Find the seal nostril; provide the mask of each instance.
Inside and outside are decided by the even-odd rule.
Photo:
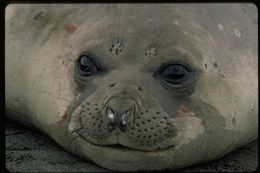
[[[115,83],[111,84],[108,86],[111,87],[111,88],[115,86]]]
[[[119,125],[119,129],[124,132],[125,132],[126,128],[126,116],[127,116],[126,112],[124,112],[122,117],[121,117]]]

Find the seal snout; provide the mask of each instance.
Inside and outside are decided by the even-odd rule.
[[[132,123],[134,119],[135,110],[136,104],[133,98],[129,97],[114,97],[108,101],[108,103],[106,107],[105,119],[107,120],[108,131],[110,132],[118,128],[121,130],[119,131],[125,132],[127,125]]]

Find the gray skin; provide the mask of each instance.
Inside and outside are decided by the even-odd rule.
[[[58,143],[71,153],[92,161],[99,165],[112,170],[123,171],[175,169],[218,158],[258,137],[258,113],[257,28],[257,8],[251,4],[119,4],[108,5],[104,4],[73,5],[13,4],[6,7],[5,39],[5,96],[7,117],[27,125],[36,127],[53,138]],[[184,63],[190,68],[193,75],[186,83],[178,85],[169,84],[160,77],[159,70],[164,65],[176,62]],[[78,58],[84,52],[92,55],[103,71],[84,78],[78,74]]]

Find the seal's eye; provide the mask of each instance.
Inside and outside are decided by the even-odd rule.
[[[175,63],[176,64],[171,64],[164,67],[160,69],[159,74],[163,80],[164,80],[172,84],[180,84],[186,81],[188,76],[189,71],[187,67],[186,66],[181,64]]]
[[[78,63],[79,74],[83,76],[89,76],[94,74],[98,72],[98,68],[96,64],[90,56],[86,55],[81,55],[83,56],[80,56]]]

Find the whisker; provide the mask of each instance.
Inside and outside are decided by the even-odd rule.
[[[79,133],[81,129],[82,131],[83,127],[81,127],[76,129],[75,129],[69,132],[70,134],[75,133]]]
[[[181,131],[186,132],[200,132],[202,130],[191,130],[181,129]]]
[[[162,119],[168,120],[175,121],[179,120],[186,121],[186,118],[192,118],[201,119],[199,117],[193,116],[179,116],[175,117],[166,117]]]
[[[84,135],[84,132],[85,134],[88,129],[84,129],[80,131],[79,134],[85,139],[83,135]]]
[[[79,136],[79,134],[75,134],[77,135],[71,139],[68,145],[69,147],[70,149],[72,144]]]
[[[58,96],[52,95],[53,97],[67,101],[71,103],[77,104],[78,106],[78,103],[77,103],[72,100],[70,100],[67,98],[62,97]]]
[[[120,25],[121,21],[120,23],[121,13],[121,9],[119,5],[118,7],[118,12],[117,10],[118,14],[118,28],[117,39],[117,43],[119,43],[119,38],[120,40],[119,36],[120,38],[120,29],[121,29]]]
[[[75,91],[75,93],[70,91],[70,89],[66,90],[70,93],[70,96],[74,96],[74,98],[77,94]],[[47,95],[51,95],[47,90],[43,90],[42,88],[41,92]],[[66,87],[66,89],[67,89],[67,88]],[[68,95],[69,95],[69,94],[68,93]]]
[[[78,106],[81,106],[76,102],[75,101],[68,99],[70,98],[66,98],[54,95],[51,94],[46,92],[47,91],[42,90],[42,94],[43,93],[50,96],[60,99],[67,101],[71,103],[73,103]],[[84,99],[80,98],[79,101],[80,102],[84,101]]]

